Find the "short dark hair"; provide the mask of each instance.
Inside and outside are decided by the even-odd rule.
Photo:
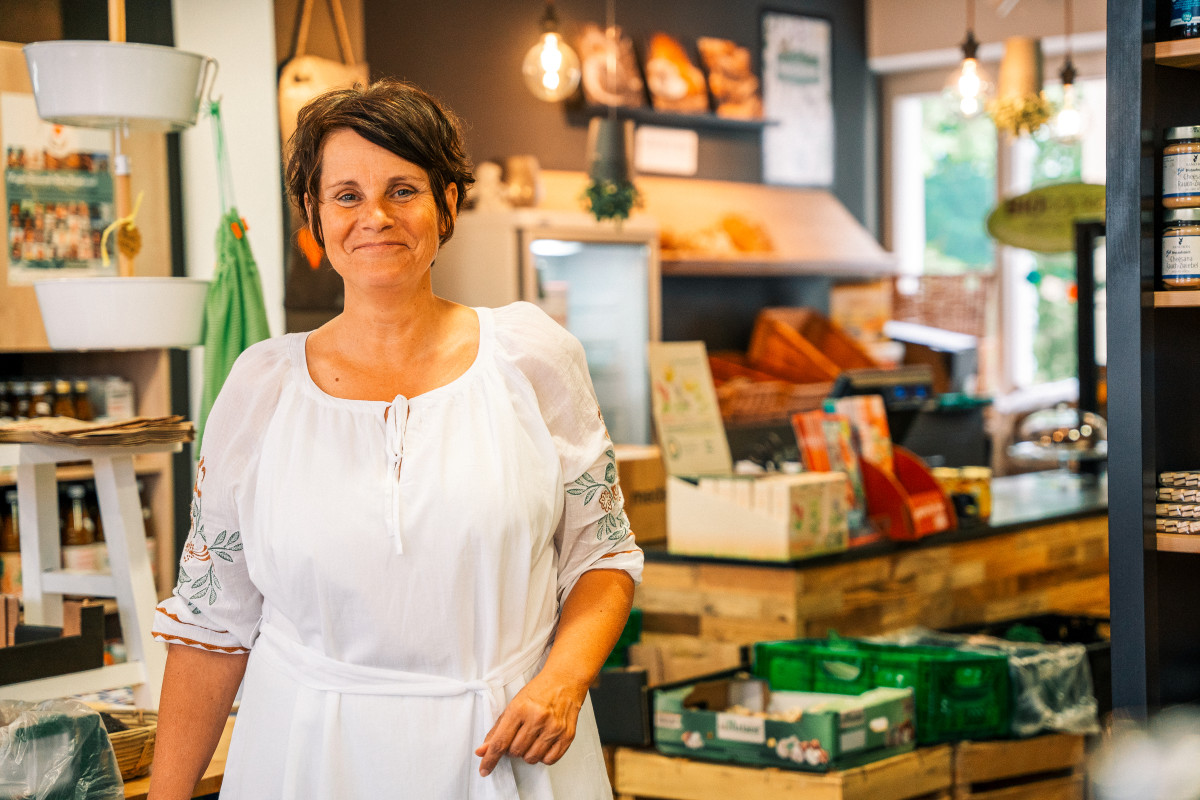
[[[322,152],[326,141],[333,131],[347,129],[427,171],[438,211],[440,243],[444,244],[452,236],[454,223],[446,198],[446,189],[452,183],[459,187],[455,212],[461,211],[468,188],[474,181],[473,167],[464,150],[460,123],[456,115],[428,93],[408,82],[386,79],[368,85],[330,91],[316,97],[299,110],[296,131],[289,140],[285,177],[288,192],[306,224],[310,224],[316,240],[323,248],[324,244],[318,212]],[[314,214],[311,220],[305,204],[306,195],[313,201]]]

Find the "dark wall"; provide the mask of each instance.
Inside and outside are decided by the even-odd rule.
[[[540,35],[540,0],[440,0],[436,3],[364,0],[365,48],[373,77],[391,76],[413,81],[447,102],[466,122],[469,152],[476,161],[528,153],[536,155],[544,169],[583,170],[587,119],[582,113],[535,99],[525,88],[520,73],[521,60]],[[872,83],[866,65],[864,0],[772,0],[769,8],[824,17],[831,21],[833,33],[833,85],[836,133],[835,194],[860,221],[866,220],[867,198],[875,183],[867,174],[876,143],[867,131],[867,108],[873,100]],[[615,21],[632,37],[639,52],[648,36],[659,29],[673,35],[693,51],[699,36],[721,36],[751,49],[759,73],[761,4],[728,0],[615,0]],[[759,132],[700,130],[699,178],[761,182],[761,150]],[[589,21],[604,25],[607,6],[600,0],[559,0],[556,4],[563,31],[570,40],[579,26]]]

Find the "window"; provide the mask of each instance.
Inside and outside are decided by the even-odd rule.
[[[1075,254],[1039,254],[997,245],[986,233],[986,218],[1000,196],[1014,196],[1044,184],[1077,181],[1104,183],[1104,79],[1078,81],[1075,86],[1077,104],[1084,118],[1084,134],[1075,142],[1058,141],[1049,125],[1033,136],[999,137],[986,115],[963,120],[938,93],[899,96],[894,103],[892,228],[893,244],[903,276],[997,274],[1001,296],[1000,387],[1019,388],[1075,377]],[[1098,303],[1103,304],[1103,253],[1097,255]],[[1061,86],[1050,86],[1045,91],[1056,107],[1062,100]],[[915,281],[901,277],[899,291],[914,291]]]

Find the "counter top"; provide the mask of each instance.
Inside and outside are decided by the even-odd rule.
[[[993,508],[991,517],[987,522],[963,525],[957,529],[929,536],[913,542],[881,541],[853,548],[844,552],[785,562],[744,560],[668,553],[665,542],[642,545],[646,560],[660,562],[697,562],[781,567],[818,566],[849,562],[902,550],[941,546],[959,541],[973,540],[1032,527],[1107,513],[1107,475],[1089,479],[1060,470],[994,478],[992,482]]]

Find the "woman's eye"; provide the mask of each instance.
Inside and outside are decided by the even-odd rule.
[[[357,199],[357,195],[348,192],[338,195],[336,199],[339,202],[352,202]]]
[[[401,198],[407,198],[412,196],[417,193],[412,189],[407,187],[403,187],[395,190],[394,195]]]

